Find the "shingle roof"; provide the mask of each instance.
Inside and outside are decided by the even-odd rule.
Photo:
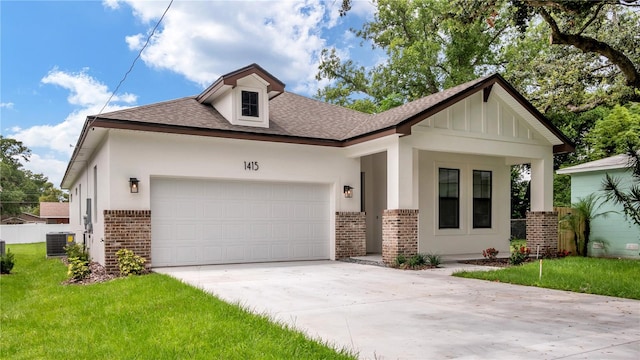
[[[398,125],[402,122],[425,111],[438,104],[480,83],[488,77],[484,77],[414,101],[378,114],[368,114],[286,92],[269,101],[270,125],[266,128],[232,125],[211,105],[200,103],[195,96],[168,101],[102,114],[98,118],[159,125],[179,126],[202,129],[230,131],[341,141]]]
[[[40,202],[40,218],[69,218],[69,202]]]
[[[408,103],[378,114],[368,114],[308,98],[284,91],[284,84],[255,64],[246,67],[223,76],[211,86],[198,95],[88,117],[64,176],[64,184],[91,128],[114,128],[242,139],[343,147],[380,136],[395,134],[406,135],[411,134],[411,127],[430,116],[483,89],[485,102],[494,84],[498,84],[524,112],[528,112],[539,124],[543,131],[549,130],[546,136],[557,138],[553,148],[554,152],[564,152],[573,151],[574,145],[515,89],[498,74],[483,77]],[[269,128],[232,125],[209,103],[218,86],[233,87],[238,78],[250,74],[269,80]]]
[[[621,154],[573,166],[557,170],[556,172],[559,174],[570,174],[583,172],[598,171],[617,169],[625,168],[630,165],[630,159],[629,155],[625,154]]]

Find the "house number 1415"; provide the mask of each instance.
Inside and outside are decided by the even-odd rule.
[[[244,161],[244,169],[248,171],[258,171],[259,169],[259,165],[257,161]]]

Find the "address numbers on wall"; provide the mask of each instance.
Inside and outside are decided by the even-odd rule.
[[[247,171],[258,171],[259,169],[259,165],[257,161],[244,161],[244,169]]]

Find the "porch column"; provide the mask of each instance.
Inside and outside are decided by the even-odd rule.
[[[527,213],[526,228],[527,247],[533,252],[540,246],[540,254],[553,254],[557,253],[558,234],[558,217],[556,212],[553,212],[553,156],[550,150],[548,156],[542,159],[531,159],[531,178],[530,182],[531,190],[531,211]]]
[[[531,211],[553,211],[553,155],[549,153],[549,156],[543,159],[531,159],[531,178],[530,182],[531,188]]]
[[[400,137],[396,142],[387,148],[387,210],[383,211],[382,226],[382,253],[383,261],[387,264],[393,263],[398,255],[412,256],[418,252],[418,162],[417,150],[404,143]]]

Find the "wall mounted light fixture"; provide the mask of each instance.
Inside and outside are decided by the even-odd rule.
[[[343,189],[344,190],[344,194],[345,198],[352,198],[353,196],[353,187],[346,185],[345,185]]]
[[[130,191],[132,193],[138,193],[139,187],[139,180],[136,178],[131,178],[129,179]]]

